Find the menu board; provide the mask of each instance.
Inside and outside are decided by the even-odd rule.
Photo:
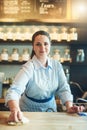
[[[39,16],[39,17],[50,18],[57,18],[58,19],[67,17],[66,16],[66,5],[67,1],[65,0],[39,0],[37,7],[38,5],[37,9],[38,8],[40,9],[38,10],[39,12],[38,11]]]
[[[31,20],[35,20],[35,19],[39,20],[44,19],[44,20],[49,19],[59,19],[63,18],[62,19],[66,18],[66,12],[67,0],[0,0],[0,20],[5,19],[11,19],[9,20],[13,19],[21,21]]]

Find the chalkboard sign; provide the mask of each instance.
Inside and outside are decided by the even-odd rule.
[[[67,8],[66,10],[67,4],[67,0],[0,0],[0,21],[5,19],[6,21],[6,19],[10,20],[14,19],[13,20],[25,21],[28,20],[32,20],[36,19],[38,20],[45,19],[43,20],[50,19],[62,19],[66,18]]]

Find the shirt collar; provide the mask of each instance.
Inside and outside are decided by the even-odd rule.
[[[32,61],[34,65],[35,69],[44,68],[44,69],[49,68],[53,69],[52,68],[52,63],[50,58],[48,56],[47,60],[48,64],[46,68],[43,66],[42,65],[35,55],[34,55],[32,59]]]

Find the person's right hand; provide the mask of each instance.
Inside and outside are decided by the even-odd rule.
[[[23,114],[21,111],[15,110],[13,112],[12,110],[9,116],[8,121],[9,122],[18,122],[22,120]]]
[[[11,99],[8,103],[8,107],[9,107],[11,113],[10,114],[8,120],[8,122],[18,122],[22,120],[23,114],[20,109],[18,101],[12,100]]]

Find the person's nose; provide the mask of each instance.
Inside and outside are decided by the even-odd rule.
[[[41,45],[41,50],[44,50],[45,48],[45,46],[43,45]]]

